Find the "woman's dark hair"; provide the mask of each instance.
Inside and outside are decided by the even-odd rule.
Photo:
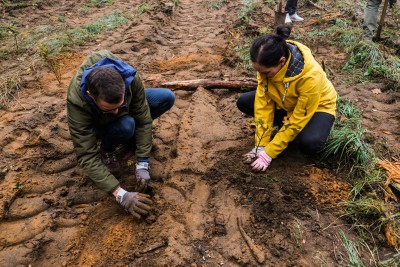
[[[291,27],[289,25],[285,24],[281,24],[276,27],[276,31],[277,35],[281,36],[282,38],[287,39],[290,37],[291,31]]]
[[[124,96],[125,92],[125,86],[124,81],[122,77],[118,71],[112,67],[98,67],[93,70],[88,74],[86,79],[87,87],[94,99],[100,99],[108,103],[113,104],[119,103]]]
[[[267,67],[271,67],[275,66],[279,64],[279,60],[283,55],[287,60],[289,56],[289,49],[285,39],[289,37],[291,30],[289,26],[285,25],[279,25],[276,30],[278,34],[271,34],[262,36],[257,38],[253,43],[250,49],[250,58],[253,63],[257,63],[263,66]]]

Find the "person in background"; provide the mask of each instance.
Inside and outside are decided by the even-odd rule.
[[[287,148],[288,144],[295,140],[302,151],[309,154],[317,153],[324,147],[335,119],[337,93],[322,68],[314,58],[309,48],[298,42],[286,40],[290,33],[290,28],[286,25],[279,25],[277,31],[282,35],[274,34],[264,35],[255,40],[250,49],[250,55],[253,67],[257,72],[258,85],[256,91],[247,92],[240,95],[237,101],[237,107],[244,113],[253,117],[256,124],[255,147],[248,153],[244,155],[244,161],[251,164],[252,168],[257,171],[265,171],[276,157]],[[280,128],[274,136],[271,135],[275,124]]]
[[[367,2],[365,10],[363,27],[364,33],[364,39],[367,41],[372,41],[374,37],[375,32],[377,25],[378,14],[379,6],[381,5],[382,1],[383,0],[367,0]],[[394,4],[396,3],[396,0],[389,0],[389,8],[393,8]]]
[[[298,15],[296,11],[297,9],[297,0],[288,0],[286,3],[285,10],[286,12],[285,23],[298,22],[304,21],[304,19]]]
[[[112,194],[120,204],[136,218],[146,215],[151,208],[152,202],[149,195],[142,193],[150,180],[149,168],[150,164],[149,157],[152,145],[152,121],[171,108],[175,100],[175,96],[169,89],[163,88],[144,89],[142,82],[135,69],[108,51],[103,51],[92,52],[84,61],[71,81],[67,92],[67,113],[69,129],[78,161],[88,175],[100,189]],[[141,186],[140,192],[129,192],[123,189],[114,175],[120,172],[120,164],[116,156],[116,148],[121,145],[136,153],[136,168],[135,172],[136,178]]]

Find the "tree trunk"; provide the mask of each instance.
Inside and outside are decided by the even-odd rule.
[[[286,12],[281,8],[283,7],[282,0],[281,0],[278,5],[276,5],[274,9],[275,19],[275,27],[281,24],[284,24],[285,22]]]

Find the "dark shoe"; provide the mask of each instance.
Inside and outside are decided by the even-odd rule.
[[[100,150],[101,160],[102,162],[107,168],[111,173],[115,175],[120,173],[121,169],[121,167],[119,161],[118,161],[114,151],[110,152],[106,152],[101,149]]]

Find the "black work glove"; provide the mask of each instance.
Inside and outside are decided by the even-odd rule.
[[[142,215],[147,215],[151,208],[152,202],[149,195],[136,192],[128,192],[121,188],[118,193],[116,197],[117,202],[121,204],[125,209],[126,210],[132,214],[135,218],[140,219]]]

